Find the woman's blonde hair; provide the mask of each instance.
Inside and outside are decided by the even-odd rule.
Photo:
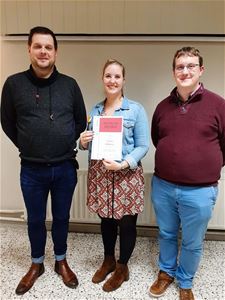
[[[112,64],[116,64],[120,66],[122,69],[122,74],[125,79],[125,68],[122,63],[115,59],[110,59],[112,58],[108,59],[104,65],[103,69],[102,76],[104,76],[105,70],[108,66]]]

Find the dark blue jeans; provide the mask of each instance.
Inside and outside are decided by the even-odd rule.
[[[32,260],[38,262],[38,258],[42,260],[44,259],[46,240],[47,234],[45,225],[47,201],[49,192],[51,196],[52,222],[52,226],[51,230],[54,247],[54,254],[57,256],[65,255],[67,248],[67,240],[70,212],[71,204],[74,191],[77,181],[77,175],[75,163],[71,160],[56,164],[44,165],[36,163],[26,162],[21,162],[21,175],[20,173],[21,187],[27,211],[28,221],[28,233],[31,246],[31,252]]]

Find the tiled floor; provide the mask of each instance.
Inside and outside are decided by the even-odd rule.
[[[52,244],[49,232],[46,249],[45,272],[36,282],[32,289],[23,296],[17,296],[14,291],[20,279],[28,269],[30,265],[29,246],[26,229],[25,225],[6,223],[0,223],[1,253],[0,281],[1,285],[1,300],[22,299],[42,299],[40,300],[55,299],[104,300],[151,300],[148,291],[149,286],[153,281],[157,273],[158,244],[156,240],[145,237],[138,237],[135,249],[129,263],[130,275],[130,280],[122,285],[122,287],[116,291],[109,293],[102,292],[102,283],[96,285],[91,282],[91,278],[97,267],[101,264],[102,252],[101,236],[97,234],[85,234],[69,233],[67,258],[71,267],[77,274],[79,281],[79,285],[77,289],[73,290],[66,287],[58,276],[53,270],[54,262],[54,258],[52,254]],[[219,241],[206,241],[204,245],[204,254],[202,258],[200,266],[195,278],[193,291],[195,295],[196,300],[225,300],[225,242]],[[179,299],[176,283],[173,283],[164,297],[161,297],[162,300],[175,300]]]

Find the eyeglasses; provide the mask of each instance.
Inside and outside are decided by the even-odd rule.
[[[200,65],[198,64],[189,64],[185,66],[183,65],[179,65],[175,67],[175,71],[179,73],[183,72],[186,67],[188,71],[194,71],[194,69],[198,66]]]

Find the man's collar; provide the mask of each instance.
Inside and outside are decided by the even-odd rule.
[[[54,67],[52,74],[47,78],[41,78],[37,77],[32,67],[32,65],[30,65],[30,69],[25,72],[27,77],[31,80],[33,84],[37,86],[42,87],[50,85],[56,80],[58,73],[58,72],[55,66]]]
[[[192,93],[190,95],[187,100],[188,100],[188,102],[192,101],[193,99],[195,101],[199,100],[199,96],[203,93],[204,89],[204,86],[201,82],[200,84],[197,90],[196,90]],[[180,96],[177,90],[177,87],[175,87],[172,91],[170,95],[171,96],[173,101],[175,102],[179,102],[182,101]]]

